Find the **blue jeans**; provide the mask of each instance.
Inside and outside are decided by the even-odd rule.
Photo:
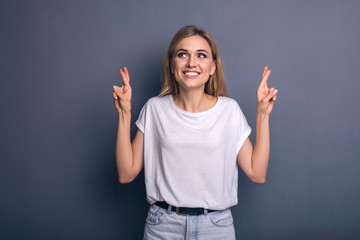
[[[150,206],[146,220],[144,231],[144,240],[158,240],[162,239],[171,240],[213,240],[231,240],[235,239],[235,232],[231,210],[230,208],[224,210],[207,213],[200,215],[180,215],[170,210],[166,210],[154,204]]]

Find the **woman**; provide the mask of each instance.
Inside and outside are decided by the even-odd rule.
[[[230,207],[237,204],[238,164],[244,172],[254,183],[265,183],[270,151],[269,128],[269,119],[278,91],[267,87],[267,80],[271,71],[265,66],[257,93],[257,119],[256,140],[254,148],[248,137],[251,131],[244,116],[235,100],[225,97],[226,93],[221,63],[215,42],[209,33],[194,26],[186,26],[177,32],[171,42],[164,59],[163,78],[163,86],[159,96],[150,99],[144,106],[136,123],[139,129],[132,143],[130,139],[131,105],[131,92],[129,73],[126,67],[119,70],[123,80],[123,87],[114,86],[113,97],[119,116],[116,150],[117,169],[120,183],[132,182],[144,166],[147,201],[151,204],[145,224],[144,239],[235,239],[235,232]]]

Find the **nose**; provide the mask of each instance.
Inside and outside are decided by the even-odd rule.
[[[196,67],[196,61],[195,56],[192,56],[192,55],[188,58],[187,65],[187,66],[191,68]]]

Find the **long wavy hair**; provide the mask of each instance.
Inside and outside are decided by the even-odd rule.
[[[212,57],[216,65],[216,69],[213,75],[211,75],[205,85],[204,92],[210,95],[215,96],[226,96],[226,90],[223,70],[220,59],[216,44],[212,36],[206,31],[195,26],[185,26],[178,31],[175,35],[170,43],[164,58],[163,67],[162,78],[161,76],[162,84],[162,88],[158,96],[163,96],[171,94],[174,95],[179,95],[179,85],[171,71],[171,66],[174,52],[175,48],[179,42],[183,39],[187,37],[198,35],[204,38],[210,46],[212,54]]]

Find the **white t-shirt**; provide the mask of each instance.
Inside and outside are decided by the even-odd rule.
[[[216,104],[211,109],[197,113],[187,112],[177,107],[171,94],[163,97],[154,97],[148,100],[141,111],[136,124],[139,129],[144,135],[144,167],[147,201],[151,204],[157,201],[165,201],[172,206],[181,207],[199,207],[209,209],[220,210],[228,208],[237,204],[238,176],[238,170],[236,158],[241,146],[249,135],[251,130],[237,102],[231,98],[219,96]]]

